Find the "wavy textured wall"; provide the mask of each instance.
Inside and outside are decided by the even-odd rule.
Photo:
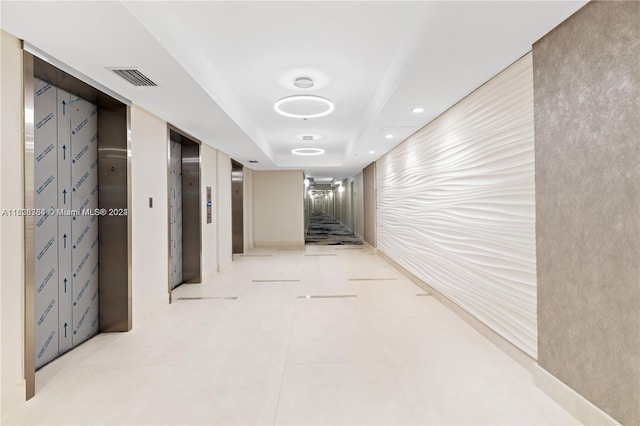
[[[535,220],[534,151],[532,63],[530,53],[495,77],[379,160],[377,166],[377,243],[380,250],[518,347],[533,357],[537,355]]]

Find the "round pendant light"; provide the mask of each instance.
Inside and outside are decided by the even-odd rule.
[[[295,155],[307,156],[311,156],[320,155],[324,154],[326,152],[322,149],[318,148],[299,148],[291,150],[293,151],[290,152]]]
[[[335,108],[333,103],[328,99],[319,96],[311,95],[293,95],[282,98],[275,103],[274,106],[275,111],[284,116],[295,118],[312,118],[321,117],[330,114]]]

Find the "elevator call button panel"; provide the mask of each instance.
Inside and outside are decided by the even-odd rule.
[[[212,223],[212,194],[211,187],[207,186],[206,189],[206,202],[207,216],[206,223]]]

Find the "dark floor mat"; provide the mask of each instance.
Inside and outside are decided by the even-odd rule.
[[[314,214],[310,216],[310,221],[305,241],[308,244],[323,245],[362,245],[362,240],[359,238],[344,225],[327,214]]]

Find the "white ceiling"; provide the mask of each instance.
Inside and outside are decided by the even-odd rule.
[[[345,2],[325,1],[277,2],[212,1],[78,2],[1,2],[1,27],[84,74],[235,159],[255,169],[295,168],[315,178],[352,176],[530,50],[533,43],[587,2],[583,1],[446,2],[358,1]],[[328,116],[306,120],[281,116],[274,111],[273,103],[284,96],[305,92],[333,100],[336,110]],[[134,88],[106,68],[133,65],[160,84],[155,88]],[[292,148],[317,147],[326,150],[326,154],[309,158],[291,155]],[[313,76],[317,86],[304,92],[292,85],[298,76]],[[295,136],[310,133],[323,136],[319,141],[303,142]],[[419,105],[426,111],[415,115],[410,110]],[[383,137],[388,133],[394,134],[393,140]]]

